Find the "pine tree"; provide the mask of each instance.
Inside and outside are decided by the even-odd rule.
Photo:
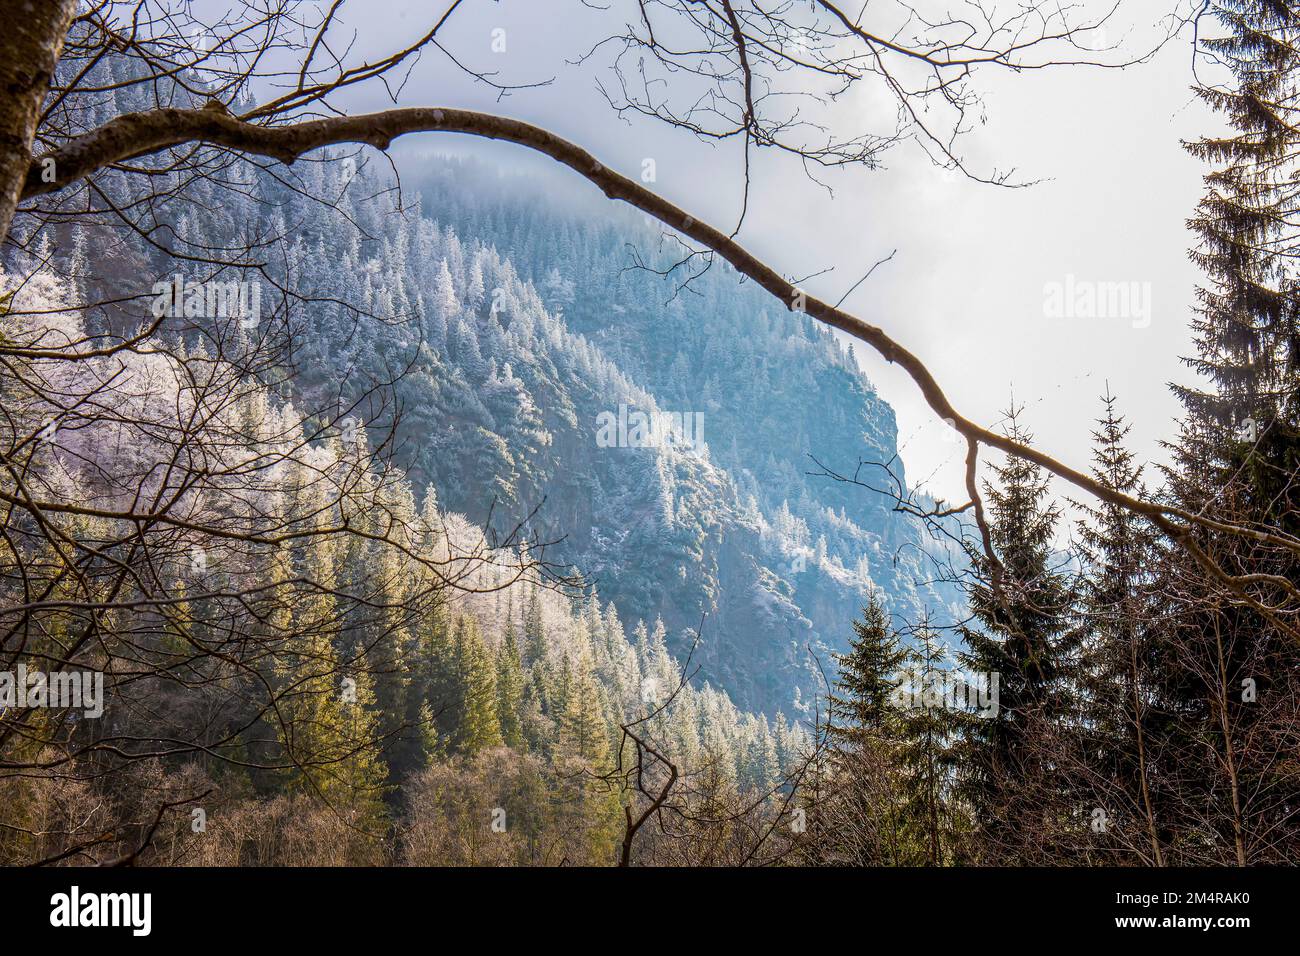
[[[1030,845],[1043,846],[1043,827],[1055,830],[1059,822],[1049,817],[1059,809],[1052,767],[1044,758],[1039,737],[1072,698],[1066,680],[1072,664],[1066,623],[1071,599],[1067,578],[1054,567],[1053,538],[1058,518],[1057,508],[1047,500],[1048,481],[1037,464],[1011,456],[1004,464],[993,468],[996,481],[984,483],[994,561],[978,551],[972,553],[973,580],[965,587],[976,627],[963,626],[959,632],[968,649],[960,658],[970,676],[999,680],[999,707],[992,717],[970,716],[963,720],[962,738],[957,747],[959,790],[971,808],[995,863],[1023,861]],[[1014,408],[1008,414],[1007,436],[1024,444],[1031,441]]]
[[[351,673],[342,668],[328,639],[318,632],[295,637],[280,658],[281,689],[276,715],[278,736],[289,762],[294,766],[286,788],[319,795],[360,827],[377,828],[384,817],[383,797],[386,787],[387,769],[378,753],[379,725],[369,680],[364,672]]]
[[[856,865],[942,865],[949,857],[951,802],[948,753],[955,724],[946,699],[931,699],[931,692],[950,676],[938,667],[939,647],[926,619],[915,629],[916,650],[904,645],[875,594],[854,626],[848,655],[835,655],[840,667],[829,702],[828,735],[833,785],[824,834],[828,860]]]
[[[496,678],[491,656],[483,641],[477,620],[470,615],[462,615],[457,622],[455,640],[455,654],[460,695],[456,715],[455,748],[460,752],[472,755],[485,748],[502,745],[501,727],[498,716]]]
[[[604,717],[603,694],[593,675],[588,654],[580,653],[571,671],[566,658],[564,672],[567,678],[564,707],[559,717],[561,750],[596,766],[607,756],[609,730]]]
[[[752,721],[750,744],[743,756],[745,771],[741,776],[745,783],[745,788],[751,793],[766,793],[771,791],[780,780],[779,760],[774,739],[766,716],[760,715]]]
[[[848,654],[833,656],[840,670],[828,699],[828,734],[837,747],[859,747],[887,736],[886,724],[892,715],[894,694],[902,681],[901,668],[909,656],[889,622],[887,612],[874,592],[863,610],[863,617],[851,623],[855,634],[850,640]]]
[[[505,639],[498,653],[497,666],[497,693],[498,717],[502,737],[505,745],[521,752],[527,749],[522,722],[524,685],[524,677],[512,627],[508,626]]]
[[[1150,849],[1147,864],[1164,865],[1158,770],[1163,725],[1169,723],[1167,675],[1158,671],[1160,631],[1152,595],[1153,568],[1159,563],[1158,541],[1150,525],[1127,509],[1105,502],[1095,506],[1078,504],[1084,516],[1076,525],[1083,570],[1080,593],[1080,625],[1084,634],[1081,658],[1082,719],[1077,722],[1079,777],[1097,784],[1080,788],[1080,796],[1090,808],[1141,821],[1142,844]],[[1143,498],[1142,472],[1124,442],[1130,427],[1116,411],[1116,399],[1109,393],[1103,397],[1104,413],[1094,433],[1093,476],[1108,489]]]
[[[535,586],[531,592],[525,619],[525,644],[528,650],[528,660],[530,664],[545,662],[547,655],[547,643],[545,630],[542,617],[542,608],[539,591]]]
[[[1187,412],[1167,477],[1173,504],[1224,523],[1254,527],[1294,538],[1300,531],[1300,349],[1297,322],[1300,306],[1292,258],[1297,209],[1297,86],[1300,79],[1300,12],[1292,0],[1217,0],[1210,8],[1226,32],[1202,43],[1234,75],[1231,84],[1197,91],[1232,127],[1226,136],[1205,137],[1187,148],[1216,167],[1206,176],[1207,192],[1190,224],[1201,242],[1191,255],[1208,279],[1193,328],[1198,355],[1188,361],[1208,382],[1208,387],[1175,389]],[[1180,798],[1173,829],[1186,859],[1196,862],[1259,862],[1285,859],[1272,834],[1300,797],[1298,774],[1275,763],[1275,753],[1286,749],[1294,720],[1298,658],[1293,635],[1282,633],[1278,616],[1260,608],[1277,603],[1275,588],[1266,588],[1253,603],[1203,569],[1184,549],[1172,549],[1159,567],[1162,693],[1179,732],[1165,744],[1173,751],[1162,761]],[[1229,574],[1300,583],[1300,565],[1291,549],[1262,544],[1247,537],[1192,528],[1188,538]]]
[[[1226,136],[1205,137],[1187,147],[1195,156],[1217,166],[1206,178],[1207,192],[1189,225],[1201,241],[1191,256],[1210,281],[1200,292],[1199,317],[1193,325],[1199,355],[1187,362],[1211,381],[1212,391],[1175,387],[1193,421],[1203,430],[1183,451],[1226,473],[1251,449],[1267,460],[1284,447],[1294,450],[1296,444],[1297,324],[1300,306],[1286,268],[1286,238],[1298,211],[1295,184],[1299,107],[1295,98],[1300,65],[1300,11],[1291,0],[1218,0],[1210,6],[1228,34],[1203,41],[1203,46],[1235,73],[1234,88],[1199,86],[1196,93],[1230,122],[1233,131]]]
[[[914,635],[917,647],[909,651],[907,663],[921,690],[920,700],[911,700],[911,706],[899,707],[891,757],[898,770],[899,811],[905,836],[903,842],[906,862],[940,867],[952,861],[955,811],[951,794],[951,746],[957,723],[953,700],[935,699],[931,691],[936,678],[944,680],[946,689],[959,675],[940,668],[941,650],[927,614],[922,619]]]

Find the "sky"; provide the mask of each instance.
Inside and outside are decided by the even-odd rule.
[[[975,79],[984,101],[983,122],[961,140],[960,151],[974,170],[1015,168],[1015,181],[1034,184],[1010,190],[939,170],[918,147],[905,144],[886,154],[883,170],[849,169],[822,178],[833,193],[805,177],[797,164],[763,150],[756,159],[749,209],[739,241],[785,275],[805,278],[809,293],[834,303],[880,258],[895,254],[843,302],[845,308],[882,328],[925,361],[960,412],[982,424],[996,425],[1014,398],[1037,445],[1076,468],[1089,465],[1091,431],[1108,387],[1132,424],[1131,445],[1141,460],[1159,461],[1179,407],[1167,384],[1194,380],[1179,358],[1193,352],[1188,329],[1199,275],[1186,256],[1192,239],[1185,225],[1202,192],[1203,167],[1180,144],[1221,128],[1193,93],[1192,34],[1188,28],[1145,64],[1119,70],[1074,67],[1018,73],[986,70]],[[620,22],[619,0],[600,12],[577,0],[466,0],[440,36],[461,61],[513,83],[553,82],[499,98],[496,91],[461,74],[435,53],[423,57],[397,95],[398,104],[478,108],[539,124],[584,146],[607,165],[636,179],[646,158],[656,160],[655,189],[703,220],[730,230],[741,208],[740,153],[648,120],[627,122],[614,116],[596,89],[608,60],[576,61]],[[910,483],[947,500],[963,500],[963,447],[928,408],[907,376],[859,343],[858,362],[898,415],[901,449]],[[385,51],[417,35],[443,7],[424,0],[374,0],[357,6],[355,57]],[[578,176],[516,146],[438,133],[404,143],[399,157],[436,151],[471,156],[547,181]],[[1124,0],[1103,41],[1131,52],[1148,49],[1158,15],[1180,0]],[[835,107],[845,129],[880,112],[879,90],[864,88]],[[1117,315],[1078,299],[1100,283],[1130,296]],[[340,101],[355,111],[392,105],[383,87],[372,84]]]

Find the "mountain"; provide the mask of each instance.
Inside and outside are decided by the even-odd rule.
[[[821,672],[846,645],[851,623],[873,587],[900,619],[927,609],[940,624],[961,607],[957,589],[936,580],[936,567],[961,559],[955,547],[873,488],[906,487],[894,414],[835,335],[803,315],[790,312],[718,260],[702,271],[697,258],[676,269],[683,248],[633,212],[480,164],[431,156],[403,164],[401,190],[375,153],[321,152],[288,169],[230,156],[218,182],[192,182],[149,226],[189,249],[252,249],[259,265],[240,274],[266,284],[264,332],[286,342],[293,367],[260,371],[272,392],[329,427],[355,415],[373,437],[393,431],[384,451],[406,472],[418,497],[432,486],[441,505],[507,537],[516,525],[547,546],[544,557],[585,577],[626,621],[665,621],[670,651],[746,710],[797,717],[823,688]],[[175,262],[137,242],[96,248],[97,280],[121,289],[173,275]],[[87,124],[135,106],[121,90],[89,101]],[[860,485],[817,476],[815,458],[843,475],[863,466]],[[681,426],[641,433],[640,418]],[[68,240],[82,258],[94,238]]]
[[[738,840],[806,832],[795,790],[815,759],[812,707],[869,591],[879,591],[898,615],[953,610],[954,594],[927,579],[951,554],[873,484],[903,480],[893,413],[832,334],[772,304],[725,267],[690,257],[635,215],[557,191],[549,183],[450,160],[423,161],[397,184],[370,154],[323,151],[287,166],[214,149],[196,171],[178,172],[173,152],[149,159],[153,176],[122,167],[19,217],[0,265],[0,335],[17,358],[4,382],[5,437],[28,493],[62,507],[18,518],[0,605],[53,597],[24,627],[26,660],[68,660],[105,677],[98,722],[57,727],[61,747],[88,745],[72,774],[53,748],[49,776],[4,785],[0,806],[38,807],[59,834],[112,831],[102,815],[145,820],[169,787],[202,795],[214,825],[208,837],[177,818],[164,842],[182,859],[210,863],[483,861],[461,837],[503,814],[520,824],[490,846],[496,862],[612,862],[631,806],[659,792],[681,820],[716,819]],[[67,101],[73,130],[161,101],[193,106],[203,98],[111,56],[87,65],[92,89]],[[20,836],[0,842],[0,862],[65,858],[67,847]],[[658,829],[639,858],[678,861],[675,836]],[[865,461],[864,485],[814,477],[815,457],[846,473]],[[94,740],[137,741],[104,766]],[[95,851],[104,862],[130,851],[131,837]],[[62,556],[65,541],[81,541],[75,563]]]
[[[746,709],[791,713],[820,689],[819,662],[845,647],[851,621],[873,586],[900,617],[927,609],[940,620],[959,607],[956,590],[936,581],[932,558],[955,558],[914,518],[895,510],[894,498],[858,485],[814,477],[814,458],[848,475],[860,461],[887,463],[904,486],[894,413],[832,333],[775,302],[719,261],[680,289],[685,275],[662,276],[681,250],[634,214],[557,193],[553,184],[502,175],[480,164],[425,157],[402,172],[405,207],[364,169],[338,187],[355,232],[317,232],[308,220],[295,227],[306,276],[338,278],[313,293],[353,295],[388,321],[363,321],[355,335],[344,317],[307,346],[301,369],[330,369],[317,384],[324,390],[345,374],[353,401],[362,395],[361,382],[386,380],[410,364],[395,386],[404,413],[397,421],[397,458],[418,485],[431,482],[445,506],[505,529],[524,519],[539,539],[558,542],[547,555],[592,579],[628,620],[665,620],[674,654],[684,658],[699,633],[693,662]],[[639,411],[685,422],[676,445],[617,448],[620,426]],[[882,468],[866,467],[864,484],[891,487]]]

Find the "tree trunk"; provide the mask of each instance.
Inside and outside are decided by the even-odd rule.
[[[77,10],[77,0],[0,0],[0,20],[5,26],[0,32],[0,238],[7,236],[32,161],[32,146],[45,97],[52,81],[65,36]]]

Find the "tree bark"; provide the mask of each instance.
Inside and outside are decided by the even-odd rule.
[[[76,14],[77,0],[0,0],[0,77],[0,237],[7,236],[17,204],[24,190],[32,157],[32,148],[45,97],[50,87],[67,32]]]

